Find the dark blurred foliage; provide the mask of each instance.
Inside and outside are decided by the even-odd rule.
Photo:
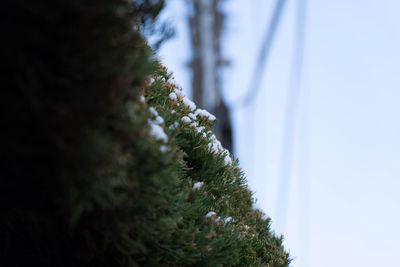
[[[3,0],[0,14],[1,40],[1,86],[0,95],[1,149],[0,167],[1,173],[0,196],[2,215],[0,231],[0,266],[14,265],[19,266],[32,260],[30,266],[69,266],[75,263],[93,263],[87,251],[95,238],[89,231],[83,235],[87,242],[71,242],[71,237],[80,239],[82,235],[72,236],[57,230],[67,227],[65,217],[69,220],[72,214],[81,214],[85,209],[76,211],[73,203],[61,202],[71,196],[72,187],[81,190],[89,176],[87,172],[110,170],[105,167],[114,164],[112,159],[103,154],[110,148],[113,154],[118,147],[103,141],[96,143],[96,136],[88,134],[97,128],[99,134],[108,136],[119,135],[122,139],[125,130],[118,130],[121,108],[128,99],[136,97],[144,80],[152,71],[151,52],[141,34],[136,29],[141,22],[151,24],[164,4],[158,1],[131,3],[121,0],[71,0],[65,1],[43,0],[38,1],[24,0]],[[96,265],[109,262],[104,258],[95,260]],[[88,183],[89,189],[94,190],[97,185]],[[88,196],[77,196],[74,201]],[[105,248],[89,249],[96,252]],[[101,150],[98,146],[102,144],[106,147]],[[62,180],[68,176],[73,179]]]

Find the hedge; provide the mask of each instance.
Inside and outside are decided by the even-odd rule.
[[[2,219],[0,223],[0,266],[289,266],[290,260],[282,245],[282,237],[277,237],[270,231],[270,220],[260,211],[253,208],[252,194],[235,158],[221,146],[211,130],[216,118],[190,101],[171,80],[171,74],[160,64],[140,33],[140,23],[151,23],[163,6],[163,2],[151,1],[95,0],[46,1],[6,0],[2,10],[3,50],[1,105],[1,181],[0,188]]]

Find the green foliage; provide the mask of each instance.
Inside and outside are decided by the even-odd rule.
[[[4,2],[1,26],[5,28],[3,56],[8,60],[2,65],[1,116],[3,127],[1,139],[2,151],[0,161],[2,173],[0,188],[2,219],[0,223],[0,266],[150,266],[154,265],[239,266],[288,266],[289,260],[282,247],[282,239],[274,236],[270,231],[270,219],[264,220],[262,212],[252,209],[252,197],[242,173],[228,153],[220,147],[210,131],[214,119],[202,110],[196,117],[196,111],[171,81],[166,69],[152,61],[153,55],[138,32],[136,26],[140,18],[144,21],[154,20],[163,2],[146,1],[100,0],[42,1],[12,0]],[[191,115],[190,124],[181,119]],[[207,217],[210,211],[217,213]],[[140,100],[144,93],[145,102]]]
[[[170,239],[168,247],[177,254],[171,263],[178,265],[188,265],[211,266],[225,265],[248,266],[287,266],[289,262],[288,256],[282,249],[282,239],[272,235],[269,229],[270,225],[270,219],[265,217],[260,211],[253,209],[251,193],[248,189],[243,175],[237,165],[237,161],[232,163],[226,162],[227,152],[221,148],[215,153],[209,145],[218,142],[210,131],[213,121],[205,116],[193,116],[198,109],[190,110],[190,104],[185,104],[184,97],[174,84],[170,82],[170,77],[165,68],[159,66],[158,70],[151,77],[152,82],[147,87],[145,94],[147,104],[156,108],[158,112],[164,119],[172,151],[183,151],[182,158],[186,165],[185,171],[180,177],[179,182],[180,190],[188,192],[179,212],[180,220],[177,225],[179,231],[173,234],[174,241],[184,238],[181,243],[174,244]],[[192,186],[197,182],[204,183],[199,189]],[[211,211],[217,213],[207,219],[206,214]],[[181,119],[189,115],[191,122],[185,122]],[[171,93],[176,94],[178,98],[170,97]]]

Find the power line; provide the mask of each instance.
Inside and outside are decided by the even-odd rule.
[[[258,59],[254,69],[251,81],[249,88],[242,98],[237,99],[236,101],[229,101],[225,95],[222,89],[220,94],[224,101],[231,111],[238,109],[242,107],[248,106],[257,95],[260,89],[260,84],[262,76],[265,66],[269,59],[269,56],[279,23],[282,15],[283,9],[287,1],[285,0],[277,0],[273,9],[271,18],[268,25],[264,40],[261,46],[259,53]],[[246,120],[247,128],[247,132],[252,133],[254,128],[254,113],[255,107],[251,107],[250,111],[250,117]],[[254,171],[253,164],[254,166],[253,155],[251,152],[247,154],[249,159],[250,168],[252,172]],[[246,144],[248,149],[253,147],[253,140],[250,136],[246,136]]]
[[[292,158],[293,148],[293,135],[295,128],[295,117],[298,106],[301,87],[301,79],[303,59],[304,49],[305,28],[306,14],[306,0],[298,0],[297,4],[295,24],[294,55],[288,90],[284,127],[284,134],[282,146],[282,153],[278,180],[277,211],[277,220],[283,232],[285,228],[289,194],[290,189],[292,165],[293,157]]]
[[[232,111],[244,107],[249,106],[256,97],[260,88],[260,84],[262,76],[263,75],[265,66],[269,59],[269,56],[276,33],[286,1],[287,0],[277,0],[273,9],[271,17],[268,23],[267,30],[259,52],[258,59],[254,68],[250,85],[247,91],[242,98],[237,99],[236,101],[229,101],[222,90],[221,95],[223,98],[225,103]],[[247,154],[249,168],[252,176],[255,172],[254,165],[254,154],[253,156],[254,139],[251,135],[254,133],[255,123],[254,124],[256,106],[250,105],[247,118],[245,121],[246,126],[246,146],[249,151]]]
[[[298,197],[299,207],[298,212],[300,248],[299,255],[302,255],[299,258],[299,266],[309,266],[308,260],[309,254],[309,205],[310,186],[309,175],[309,142],[308,138],[309,120],[309,94],[306,76],[304,79],[302,93],[302,110],[300,114],[299,139],[301,142],[299,149],[300,153],[298,180]]]
[[[263,42],[260,49],[258,59],[256,63],[250,85],[247,91],[242,97],[234,101],[229,101],[225,96],[224,92],[220,92],[227,106],[233,110],[242,107],[246,106],[252,102],[256,97],[260,89],[260,84],[262,76],[265,66],[269,59],[269,57],[273,43],[283,10],[287,1],[285,0],[277,0],[275,4],[269,25]]]
[[[300,167],[298,175],[299,205],[298,215],[299,217],[299,226],[300,252],[302,256],[299,266],[307,267],[309,264],[308,260],[309,254],[309,195],[310,185],[308,168],[309,166],[309,147],[308,132],[309,122],[308,118],[309,112],[309,93],[306,79],[303,78],[303,83],[302,95],[303,97],[300,130],[299,129],[300,135],[301,145],[299,149],[301,153],[300,158]],[[300,17],[303,16],[302,21],[303,25],[301,25],[303,32],[303,41],[302,43],[303,47],[302,51],[303,55],[302,57],[304,61],[304,53],[306,29],[307,0],[300,0],[299,7],[302,10],[299,10]]]

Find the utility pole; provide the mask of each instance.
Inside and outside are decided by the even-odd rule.
[[[190,65],[192,72],[192,84],[193,100],[201,107],[216,115],[217,121],[213,130],[217,137],[221,142],[224,147],[232,151],[232,131],[229,111],[222,98],[219,92],[221,88],[221,81],[218,75],[222,66],[227,65],[226,61],[222,59],[220,51],[221,47],[220,40],[224,16],[218,8],[219,4],[223,0],[190,0],[188,3],[193,11],[189,18],[189,22],[191,35],[192,51],[193,56]]]

